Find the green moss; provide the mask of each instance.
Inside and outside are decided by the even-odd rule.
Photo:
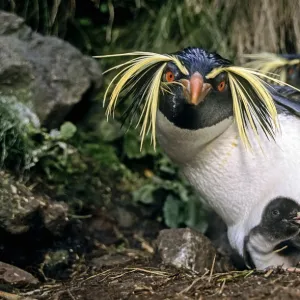
[[[30,137],[30,133],[32,126],[32,119],[37,120],[35,115],[16,101],[10,97],[5,97],[1,96],[0,99],[0,167],[9,167],[19,171],[27,169],[31,163],[32,155],[32,143]]]

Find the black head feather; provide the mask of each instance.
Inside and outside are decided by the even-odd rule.
[[[184,49],[173,54],[179,57],[182,62],[189,70],[191,74],[197,71],[203,74],[207,74],[214,69],[219,67],[232,65],[232,62],[224,58],[215,52],[209,52],[201,48],[192,47],[188,47]]]

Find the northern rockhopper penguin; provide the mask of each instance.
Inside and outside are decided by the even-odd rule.
[[[278,197],[278,198],[271,200],[264,209],[262,214],[260,223],[250,230],[249,234],[244,238],[244,257],[246,264],[249,268],[255,268],[261,270],[272,267],[277,267],[279,266],[283,268],[297,267],[300,262],[300,205],[295,201],[291,199],[283,197]]]
[[[244,230],[249,213],[266,199],[270,199],[282,196],[297,199],[300,194],[300,118],[295,115],[300,109],[300,104],[295,100],[290,100],[283,92],[300,93],[281,81],[272,78],[257,71],[233,65],[230,61],[215,53],[211,53],[203,49],[190,47],[172,54],[160,54],[149,52],[137,52],[104,56],[98,58],[121,56],[131,57],[127,61],[108,70],[118,70],[106,91],[103,102],[108,100],[107,115],[113,114],[119,97],[131,102],[124,116],[131,123],[136,119],[141,126],[141,146],[146,133],[151,133],[154,148],[157,139],[162,149],[180,168],[183,173],[209,206],[223,219],[228,228],[228,236],[231,246],[242,256],[245,235],[249,232]],[[253,215],[251,229],[260,222],[259,215]],[[282,85],[280,94],[275,87],[276,83]],[[273,80],[273,86],[265,81]]]

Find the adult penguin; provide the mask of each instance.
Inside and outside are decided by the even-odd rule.
[[[164,151],[180,168],[186,177],[210,206],[224,221],[228,227],[228,237],[231,245],[242,257],[245,232],[244,226],[250,212],[262,201],[280,196],[291,198],[300,201],[300,118],[296,115],[300,110],[299,103],[285,95],[297,93],[294,89],[281,81],[251,69],[235,66],[228,60],[215,53],[211,53],[203,49],[190,47],[172,54],[160,54],[149,52],[138,52],[105,56],[98,56],[99,58],[119,56],[135,56],[130,60],[109,70],[121,69],[109,84],[104,98],[106,99],[109,91],[113,87],[107,110],[109,116],[115,109],[118,98],[130,99],[131,103],[124,116],[132,122],[138,116],[138,123],[142,123],[141,129],[142,143],[145,135],[150,131],[152,136],[152,142],[156,147],[156,138]],[[253,217],[251,227],[260,223],[260,215]],[[268,84],[266,80],[272,80],[274,84],[286,85],[279,88]]]

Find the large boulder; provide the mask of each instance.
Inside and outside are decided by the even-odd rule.
[[[15,15],[0,10],[0,101],[5,102],[13,103],[29,108],[29,112],[25,109],[21,108],[22,112],[36,125],[41,125],[51,128],[57,127],[71,111],[76,104],[90,101],[93,96],[101,86],[102,82],[102,74],[97,62],[93,59],[87,56],[82,55],[81,52],[68,43],[55,37],[47,36],[43,36],[33,31],[26,25],[24,20]]]

